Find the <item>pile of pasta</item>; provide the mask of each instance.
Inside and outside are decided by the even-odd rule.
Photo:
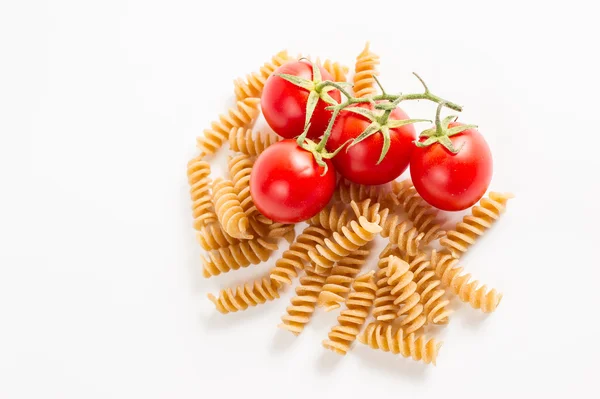
[[[322,346],[344,356],[356,340],[370,347],[434,365],[442,343],[424,333],[426,325],[447,325],[451,315],[449,305],[452,296],[482,312],[493,312],[499,305],[503,294],[482,284],[459,266],[461,256],[501,216],[512,194],[491,191],[451,231],[444,231],[438,213],[418,195],[410,180],[396,181],[380,186],[363,186],[340,178],[332,202],[317,215],[306,221],[307,227],[295,237],[295,226],[273,222],[260,213],[253,204],[249,184],[252,167],[256,157],[279,138],[273,135],[253,131],[253,125],[259,115],[260,96],[266,80],[278,67],[299,57],[290,57],[287,51],[280,51],[257,71],[234,81],[237,104],[211,124],[196,141],[200,154],[188,163],[188,175],[197,240],[207,254],[202,259],[204,276],[208,278],[267,261],[282,242],[288,242],[289,246],[276,261],[274,267],[257,280],[221,290],[217,295],[207,295],[218,311],[224,314],[242,311],[279,298],[281,292],[299,277],[299,285],[278,326],[296,335],[301,334],[318,306],[329,312],[344,307]],[[379,57],[371,51],[368,43],[357,58],[352,80],[355,96],[368,96],[377,93],[373,75],[378,75]],[[233,154],[229,158],[229,177],[212,180],[210,163],[205,160],[228,141]],[[366,265],[374,238],[379,236],[389,241],[373,268]],[[349,69],[336,62],[316,61],[338,81],[346,81]]]

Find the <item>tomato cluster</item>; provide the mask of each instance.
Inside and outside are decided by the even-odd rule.
[[[276,222],[293,223],[308,219],[320,211],[331,199],[335,190],[336,173],[353,182],[365,185],[379,185],[395,180],[409,167],[414,186],[426,202],[442,210],[455,211],[466,209],[478,201],[486,192],[492,176],[492,160],[490,150],[484,138],[473,126],[462,126],[455,122],[439,123],[439,111],[435,128],[428,130],[438,132],[417,138],[415,129],[407,114],[395,104],[393,110],[378,106],[382,101],[360,102],[353,108],[341,109],[334,116],[331,105],[341,103],[341,91],[333,88],[319,92],[323,82],[333,80],[326,70],[307,61],[298,61],[283,65],[266,80],[261,100],[261,107],[267,123],[277,134],[286,139],[271,146],[259,156],[253,169],[250,184],[251,194],[258,211]],[[314,142],[326,132],[326,136],[319,145]],[[314,68],[320,68],[316,75]]]

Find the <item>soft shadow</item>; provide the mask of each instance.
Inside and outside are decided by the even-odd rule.
[[[462,321],[465,326],[469,328],[478,329],[484,326],[486,322],[489,318],[494,316],[491,314],[487,314],[475,309],[469,308],[468,312],[464,312],[461,316]]]
[[[233,313],[223,314],[214,309],[213,309],[211,314],[207,317],[205,316],[201,317],[201,323],[206,330],[213,330],[227,328],[239,328],[241,323],[249,322],[258,316],[252,311],[257,309],[255,308],[245,310]]]
[[[291,348],[298,341],[298,337],[292,333],[286,330],[279,328],[277,328],[273,338],[271,341],[270,350],[271,353],[281,353]]]
[[[423,380],[427,378],[428,373],[428,369],[432,369],[436,366],[426,364],[402,357],[400,354],[395,355],[390,352],[386,352],[379,350],[375,350],[363,344],[357,342],[349,354],[359,357],[364,367],[372,368],[396,378],[413,379]]]
[[[322,352],[319,357],[317,361],[317,369],[321,372],[325,374],[331,373],[341,362],[345,356],[340,355],[333,352],[329,350],[324,348],[321,345]]]

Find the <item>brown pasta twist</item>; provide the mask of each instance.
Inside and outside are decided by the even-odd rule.
[[[233,237],[243,239],[249,239],[253,237],[249,232],[250,224],[248,218],[242,209],[240,201],[236,194],[232,180],[226,180],[218,177],[214,182],[213,187],[213,202],[218,219],[225,232]]]
[[[338,325],[333,327],[328,335],[328,339],[323,341],[323,346],[341,355],[345,355],[360,332],[360,330],[369,314],[373,304],[377,287],[374,281],[373,270],[356,278],[352,286],[353,290],[348,296],[346,303],[347,309],[342,311],[338,319]]]
[[[326,280],[326,276],[322,276],[307,269],[305,271],[306,275],[300,278],[300,285],[295,289],[296,296],[291,299],[291,305],[286,308],[287,313],[282,318],[282,322],[278,327],[285,329],[298,336],[303,330],[305,326],[310,320],[317,304],[319,294]]]
[[[248,266],[251,264],[256,264],[266,261],[269,257],[271,253],[277,249],[277,245],[274,239],[264,238],[258,238],[256,239],[239,241],[239,243],[208,252],[208,258],[202,257],[203,267],[203,274],[206,278],[217,275]]]
[[[208,225],[217,221],[217,217],[214,211],[210,190],[211,186],[211,180],[210,176],[211,170],[210,165],[200,157],[195,157],[188,162],[187,169],[188,180],[190,187],[190,194],[192,202],[192,209],[194,221],[194,229],[201,230],[203,226]]]
[[[237,100],[242,100],[249,97],[259,97],[262,93],[267,78],[279,67],[291,60],[286,49],[274,55],[271,60],[263,65],[258,72],[254,72],[246,76],[246,80],[239,78],[234,81],[234,90]]]
[[[423,307],[420,296],[417,291],[417,285],[413,280],[414,275],[409,269],[409,264],[394,255],[387,258],[388,265],[386,269],[387,283],[393,287],[390,294],[395,297],[394,304],[399,306],[399,310],[397,316],[404,316],[399,324],[405,333],[409,334],[418,330],[426,324],[427,319],[423,312]]]
[[[328,72],[329,72],[335,82],[347,82],[347,75],[349,71],[349,68],[340,64],[341,63],[330,61],[332,60],[327,59],[322,62],[317,58],[316,64],[321,66]]]
[[[314,250],[309,251],[308,255],[315,265],[315,271],[320,274],[329,273],[335,262],[339,261],[346,256],[373,240],[376,235],[381,232],[381,228],[378,224],[379,220],[379,215],[373,223],[361,216],[358,221],[351,221],[349,227],[345,226],[342,227],[341,234],[335,231],[331,238],[327,238],[324,245],[317,245]]]
[[[373,315],[380,322],[393,322],[397,317],[399,306],[394,303],[396,296],[391,294],[392,286],[388,284],[387,270],[388,262],[388,257],[399,253],[398,249],[392,247],[392,244],[388,244],[384,250],[379,254],[378,269],[376,276],[376,281],[377,289],[374,302]]]
[[[229,157],[228,166],[229,170],[229,174],[231,178],[241,207],[244,213],[249,216],[256,210],[250,192],[250,179],[254,160],[249,155],[243,154],[239,154]]]
[[[470,215],[464,217],[462,221],[457,224],[454,230],[448,232],[446,236],[440,239],[440,244],[451,252],[454,257],[458,258],[475,242],[477,238],[484,234],[506,209],[506,205],[508,200],[514,197],[511,193],[506,193],[490,192],[489,196],[482,199],[478,205],[473,207]]]
[[[453,312],[445,307],[450,303],[446,296],[446,290],[441,286],[441,282],[436,275],[434,270],[428,257],[425,253],[419,252],[418,256],[404,258],[409,262],[410,270],[414,275],[413,280],[417,285],[417,291],[421,298],[421,302],[424,307],[423,312],[426,316],[429,323],[438,324],[447,324],[449,320],[449,315]]]
[[[382,227],[381,236],[385,238],[389,238],[390,242],[398,246],[402,252],[412,256],[416,255],[421,241],[424,235],[423,233],[419,233],[416,228],[410,226],[410,222],[406,221],[401,222],[400,216],[394,214],[388,217]]]
[[[495,311],[499,304],[502,298],[502,294],[493,289],[489,291],[486,285],[479,287],[479,281],[475,280],[471,282],[471,274],[461,274],[464,269],[456,264],[460,261],[453,257],[450,253],[444,252],[439,253],[433,250],[431,258],[432,265],[435,269],[436,274],[446,286],[450,288],[454,294],[458,296],[460,300],[471,305],[475,309],[481,309],[483,312],[488,313]]]
[[[254,139],[252,129],[249,129],[241,127],[233,127],[229,134],[229,142],[232,150],[238,152],[251,156],[257,156],[263,152],[266,148],[280,140],[279,136],[269,135],[262,135],[259,131]]]
[[[368,186],[351,182],[341,177],[334,195],[335,199],[349,205],[353,201],[358,203],[367,199],[371,199],[373,202],[380,203],[384,206],[388,207],[392,204],[389,204],[390,200],[393,200],[388,190],[389,184]]]
[[[427,364],[431,364],[435,365],[438,353],[443,343],[432,338],[428,340],[424,335],[415,336],[415,333],[405,336],[404,330],[398,329],[394,334],[391,325],[376,322],[370,324],[366,327],[364,332],[359,338],[360,342],[367,345],[373,349],[377,349],[395,354],[399,354],[406,358],[411,358],[416,361],[422,361]]]
[[[438,239],[446,234],[441,225],[437,220],[438,212],[423,200],[414,187],[410,178],[400,182],[396,181],[392,182],[392,191],[397,198],[399,203],[407,214],[413,225],[419,232],[424,233],[422,241],[425,245],[433,241]]]
[[[227,113],[219,116],[219,120],[211,123],[211,128],[203,130],[204,135],[197,138],[197,146],[204,155],[214,154],[220,148],[224,142],[229,140],[229,136],[230,132],[233,127],[249,127],[255,121],[259,114],[259,108],[260,98],[251,97],[237,102],[236,106],[229,109]]]
[[[356,97],[365,97],[375,95],[377,91],[375,87],[376,82],[372,75],[379,75],[377,68],[379,64],[379,56],[370,51],[370,44],[368,41],[363,50],[356,59],[355,72],[353,79],[354,84],[353,89]]]
[[[323,306],[327,312],[339,308],[346,296],[350,291],[350,287],[355,277],[359,272],[361,268],[365,263],[370,251],[366,246],[353,252],[336,263],[327,279],[319,296],[319,304]]]
[[[201,229],[197,234],[197,239],[202,248],[206,250],[212,250],[221,248],[226,247],[230,245],[239,243],[240,240],[231,236],[224,231],[219,223],[215,222],[202,227]]]
[[[379,216],[379,222],[380,226],[385,226],[389,213],[389,209],[385,207],[378,202],[374,202],[369,198],[368,198],[360,202],[351,201],[350,204],[352,210],[357,218],[363,216],[369,220],[375,220],[376,217]]]
[[[344,204],[337,203],[327,206],[316,215],[309,219],[308,223],[312,225],[321,227],[331,231],[341,231],[343,227],[348,225],[354,218],[352,210],[347,208]]]
[[[249,283],[245,283],[234,288],[225,289],[220,291],[218,298],[212,294],[208,294],[208,299],[212,301],[219,312],[224,314],[246,310],[249,307],[253,307],[273,300],[279,297],[279,292],[280,286],[277,282],[267,278],[261,278]]]
[[[314,249],[316,245],[324,245],[324,238],[330,234],[326,229],[314,226],[308,226],[303,231],[275,263],[275,267],[271,271],[270,278],[284,284],[290,285],[293,278],[297,277],[297,271],[304,269],[305,263],[309,262],[308,251]]]

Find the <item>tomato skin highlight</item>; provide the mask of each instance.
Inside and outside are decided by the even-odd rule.
[[[280,74],[289,74],[313,81],[313,72],[311,64],[306,61],[298,61],[285,64],[277,69],[266,81],[261,98],[261,108],[266,121],[277,134],[285,138],[295,138],[303,133],[306,116],[306,108],[309,91],[275,75]],[[324,109],[329,105],[320,98],[311,118],[311,125],[307,137],[315,139],[321,136],[326,129],[333,112]],[[319,66],[321,72],[322,80],[333,80],[332,76],[323,68]],[[340,103],[341,97],[339,90],[330,90],[329,95]]]
[[[405,171],[409,164],[412,153],[415,147],[414,142],[416,135],[414,125],[405,125],[400,127],[390,129],[390,147],[385,157],[381,163],[377,164],[382,150],[384,141],[382,133],[378,132],[350,148],[343,149],[332,159],[337,172],[352,182],[367,185],[377,185],[386,183],[396,179]],[[327,149],[332,152],[351,139],[358,137],[367,127],[371,122],[363,116],[346,111],[342,111],[335,123],[327,144]],[[396,108],[390,115],[390,119],[404,120],[410,118],[401,108]],[[373,110],[373,106],[369,104],[361,104],[360,107]]]
[[[493,169],[492,155],[489,147],[483,136],[475,129],[468,129],[449,138],[455,147],[461,150],[455,155],[441,144],[435,143],[427,147],[414,149],[410,164],[410,170],[412,181],[416,190],[426,202],[435,207],[447,211],[460,211],[471,207],[481,199],[487,190],[492,179]],[[450,128],[462,124],[454,122],[449,124]],[[421,143],[426,138],[420,138]]]
[[[287,139],[274,144],[267,148],[257,159],[252,169],[250,183],[250,192],[255,205],[262,214],[276,222],[285,223],[296,223],[308,219],[316,214],[326,206],[333,196],[336,182],[334,167],[330,160],[324,160],[328,166],[327,172],[323,175],[324,168],[318,165],[311,153],[299,147],[295,140]]]

